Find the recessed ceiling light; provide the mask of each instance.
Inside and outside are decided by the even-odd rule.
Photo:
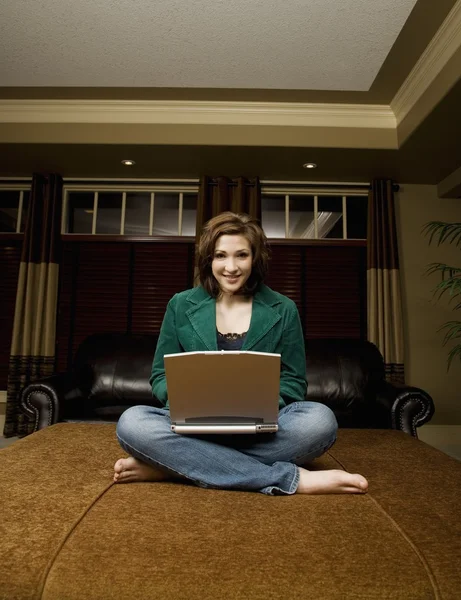
[[[123,165],[128,166],[132,166],[136,164],[134,160],[133,160],[126,159],[121,161]]]
[[[318,166],[317,165],[316,163],[309,162],[304,164],[303,163],[303,168],[310,169],[314,169]]]

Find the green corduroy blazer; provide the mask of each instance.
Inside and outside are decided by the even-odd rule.
[[[281,354],[281,370],[279,408],[293,402],[305,400],[307,388],[306,377],[306,362],[304,340],[299,314],[295,302],[261,283],[253,299],[252,315],[249,329],[241,349]],[[161,329],[153,362],[150,380],[153,394],[164,406],[168,408],[168,396],[163,358],[165,354],[196,351],[217,351],[216,302],[203,287],[197,287],[177,294],[169,301]]]

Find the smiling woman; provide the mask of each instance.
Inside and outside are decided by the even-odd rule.
[[[153,394],[164,407],[136,406],[126,409],[117,424],[117,436],[121,446],[131,456],[117,460],[114,467],[114,479],[116,483],[173,479],[209,488],[255,491],[270,495],[349,493],[365,493],[369,485],[362,475],[336,470],[310,472],[301,465],[321,455],[335,442],[337,425],[333,412],[322,403],[306,401],[306,360],[303,333],[298,310],[292,300],[264,285],[269,253],[267,239],[257,220],[245,214],[237,214],[226,211],[214,217],[204,225],[198,248],[198,258],[200,285],[175,295],[168,304],[156,348],[150,380]],[[189,436],[176,433],[170,419],[169,400],[164,359],[166,355],[189,352],[226,351],[230,349],[280,355],[280,372],[278,428],[276,433],[256,433],[243,436],[235,435]],[[220,402],[220,389],[215,389],[216,402]],[[229,373],[230,379],[239,377],[239,373]],[[205,372],[202,377],[204,387],[208,378]]]

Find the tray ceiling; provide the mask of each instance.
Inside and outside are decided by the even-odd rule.
[[[95,87],[138,87],[318,90],[365,91],[369,89],[416,3],[416,0],[253,0],[194,0],[188,3],[181,0],[140,0],[128,3],[117,0],[49,0],[44,3],[33,0],[3,0],[0,9],[0,80],[2,86]]]

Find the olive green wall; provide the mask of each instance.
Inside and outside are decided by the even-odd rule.
[[[438,247],[434,243],[429,247],[428,240],[420,231],[427,221],[435,220],[461,222],[461,199],[438,199],[436,186],[422,185],[401,185],[400,191],[396,196],[396,213],[403,298],[404,331],[406,346],[405,356],[406,376],[407,383],[424,388],[433,398],[437,409],[431,424],[461,425],[461,362],[456,360],[447,374],[447,361],[448,347],[442,347],[443,334],[436,331],[447,321],[457,319],[461,320],[461,310],[456,313],[452,309],[447,298],[436,303],[433,299],[432,290],[439,280],[437,275],[425,276],[424,271],[430,262],[443,262],[456,266],[461,266],[461,247],[446,245]]]

